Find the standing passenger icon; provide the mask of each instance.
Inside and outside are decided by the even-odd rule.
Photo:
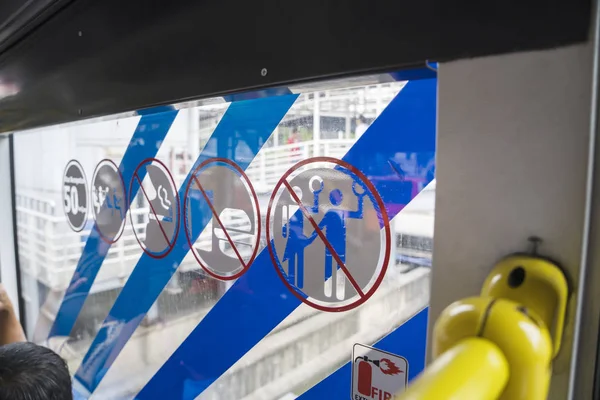
[[[299,299],[315,308],[327,311],[341,311],[353,308],[367,300],[380,284],[386,269],[390,254],[390,228],[383,202],[372,183],[359,171],[352,166],[337,159],[321,157],[302,161],[290,169],[275,187],[268,206],[266,223],[268,248],[276,270],[286,285]]]
[[[347,237],[346,218],[362,219],[363,215],[363,208],[365,192],[357,193],[357,182],[352,182],[352,189],[358,200],[358,209],[355,211],[348,211],[338,208],[343,203],[343,192],[339,189],[332,190],[329,195],[329,201],[334,208],[329,209],[325,214],[318,226],[318,228],[325,231],[325,237],[339,257],[339,261],[336,261],[336,269],[332,271],[333,255],[329,247],[325,248],[325,265],[324,275],[325,283],[324,292],[327,297],[333,296],[339,300],[343,300],[345,288],[344,275],[339,269],[346,263],[346,241]]]
[[[288,281],[300,289],[302,289],[304,284],[304,255],[305,249],[317,237],[316,232],[309,237],[304,234],[304,224],[305,216],[301,213],[296,212],[292,214],[290,211],[292,207],[288,205],[285,210],[287,223],[282,226],[282,236],[287,239],[283,257],[283,262],[288,261]],[[298,187],[294,187],[293,189],[297,197],[302,199],[302,190]],[[315,201],[315,205],[311,209],[313,213],[318,211],[318,201]],[[290,195],[286,194],[289,199],[290,204],[294,201]]]

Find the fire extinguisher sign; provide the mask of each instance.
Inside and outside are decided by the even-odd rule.
[[[352,400],[392,400],[405,391],[407,385],[408,373],[408,361],[403,357],[374,348],[360,344],[355,344],[353,348],[352,362]]]

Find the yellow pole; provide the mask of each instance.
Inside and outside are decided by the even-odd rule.
[[[394,399],[403,400],[453,400],[457,399],[474,400],[497,400],[502,394],[509,378],[509,368],[507,360],[499,348],[489,340],[476,337],[470,337],[461,341],[438,357],[408,388],[405,393],[396,395]]]

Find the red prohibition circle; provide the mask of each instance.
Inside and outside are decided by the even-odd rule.
[[[300,301],[318,310],[328,312],[341,312],[350,310],[357,307],[367,301],[376,291],[382,282],[386,272],[390,257],[391,251],[391,232],[388,215],[383,201],[374,186],[362,172],[347,162],[331,157],[313,157],[299,162],[293,166],[283,175],[274,188],[268,205],[266,219],[266,236],[268,249],[275,269],[281,280]],[[278,257],[272,244],[270,228],[272,207],[278,192],[284,181],[295,171],[299,168],[311,163],[326,162],[335,164],[348,170],[357,176],[371,192],[379,208],[385,231],[385,250],[382,268],[374,283],[370,289],[361,297],[359,293],[359,299],[343,306],[327,306],[316,303],[301,295],[302,291],[291,285],[286,278],[278,265]]]
[[[124,204],[128,205],[126,189],[123,177],[118,167],[112,160],[108,159],[102,159],[97,165],[93,173],[90,187],[91,195],[91,201],[93,202],[93,194],[95,179],[97,174],[100,167],[106,163],[108,163],[112,165],[120,178],[123,189],[123,196]],[[94,207],[92,207],[92,213],[96,222],[96,228],[102,240],[111,245],[117,242],[120,238],[123,233],[125,225],[125,216],[123,219],[121,226],[120,231],[112,240],[106,237],[98,226],[96,212]]]
[[[133,184],[136,179],[139,179],[140,189],[142,189],[142,181],[139,177],[138,172],[143,165],[150,164],[155,162],[164,168],[164,170],[169,178],[175,193],[175,200],[177,205],[176,224],[172,241],[168,241],[168,248],[161,253],[156,254],[150,251],[143,246],[141,241],[137,235],[133,219],[133,215],[131,211],[129,212],[132,229],[135,237],[143,251],[149,256],[156,259],[160,259],[166,257],[174,248],[179,233],[180,215],[180,203],[179,196],[173,176],[165,164],[161,161],[155,158],[146,158],[137,166],[133,174],[129,187],[129,193],[132,193]],[[156,218],[156,214],[150,203],[149,198],[148,200],[149,205]],[[160,226],[160,222],[157,217],[157,222]],[[145,194],[141,193],[144,197]]]
[[[191,251],[199,265],[211,276],[217,279],[226,281],[236,279],[241,276],[247,271],[257,255],[260,242],[261,228],[261,219],[258,198],[251,182],[241,167],[231,160],[224,158],[216,157],[207,159],[197,166],[192,173],[191,177],[186,186],[185,195],[184,199],[188,198],[190,189],[194,180],[197,181],[196,177],[204,168],[210,164],[221,162],[230,166],[237,171],[247,184],[251,195],[254,200],[254,206],[257,220],[257,224],[256,242],[251,256],[246,264],[240,259],[243,269],[237,273],[231,276],[222,276],[210,270],[202,261],[200,257],[194,249],[188,228],[187,216],[188,210],[187,201],[184,201],[184,210],[183,215],[184,227],[187,241]],[[222,227],[224,231],[226,227]],[[200,186],[199,182],[196,183]]]

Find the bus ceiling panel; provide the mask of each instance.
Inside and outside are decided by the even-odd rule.
[[[53,12],[61,6],[67,3],[70,0],[3,0],[0,3],[0,51],[3,51],[16,42],[30,31],[40,24]]]
[[[69,4],[0,55],[0,132],[23,129],[133,110],[190,99],[327,78],[422,66],[426,59],[437,61],[559,46],[587,40],[592,0],[508,0],[496,2],[426,0],[412,1],[306,0],[299,2],[284,1],[166,0],[76,0]]]

